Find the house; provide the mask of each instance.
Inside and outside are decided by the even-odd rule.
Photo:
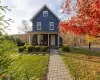
[[[12,35],[13,37],[18,38],[23,42],[29,42],[28,34],[15,34],[17,35]]]
[[[32,31],[28,32],[29,36],[29,42],[31,42],[31,40],[34,44],[39,46],[42,45],[53,47],[59,47],[59,45],[62,45],[62,38],[60,36],[59,29],[58,24],[59,26],[60,18],[46,5],[44,5],[30,20],[32,23]]]

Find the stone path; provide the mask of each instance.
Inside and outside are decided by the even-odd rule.
[[[50,54],[49,62],[47,76],[47,80],[72,80],[70,75],[69,75],[68,71],[65,66],[59,54],[58,55],[58,50],[56,49],[51,49]]]

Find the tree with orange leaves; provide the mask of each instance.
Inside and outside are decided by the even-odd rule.
[[[72,19],[68,20],[67,20],[60,22],[59,27],[60,25],[60,32],[64,34],[66,34],[66,32],[68,32],[78,35],[88,35],[89,37],[93,37],[97,38],[95,37],[100,37],[100,0],[76,0],[72,8],[72,4],[73,0],[65,0],[62,5],[63,13],[70,14],[71,14],[72,10],[73,11],[77,14],[70,18]],[[91,44],[89,41],[89,47],[90,49],[90,44]]]

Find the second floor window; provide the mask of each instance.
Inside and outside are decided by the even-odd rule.
[[[50,30],[54,30],[54,22],[50,22],[49,25],[50,23]]]
[[[47,17],[48,15],[48,11],[43,11],[43,17]]]
[[[37,22],[37,30],[41,30],[41,22]]]

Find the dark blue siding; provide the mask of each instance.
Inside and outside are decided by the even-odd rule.
[[[33,25],[33,32],[58,32],[58,26],[60,21],[59,21],[57,17],[53,16],[55,15],[53,14],[45,7],[32,21]],[[54,30],[49,30],[49,22],[54,22]],[[37,22],[41,22],[41,26],[42,30],[37,30]],[[44,10],[48,11],[48,17],[43,17],[43,11],[46,11]]]

